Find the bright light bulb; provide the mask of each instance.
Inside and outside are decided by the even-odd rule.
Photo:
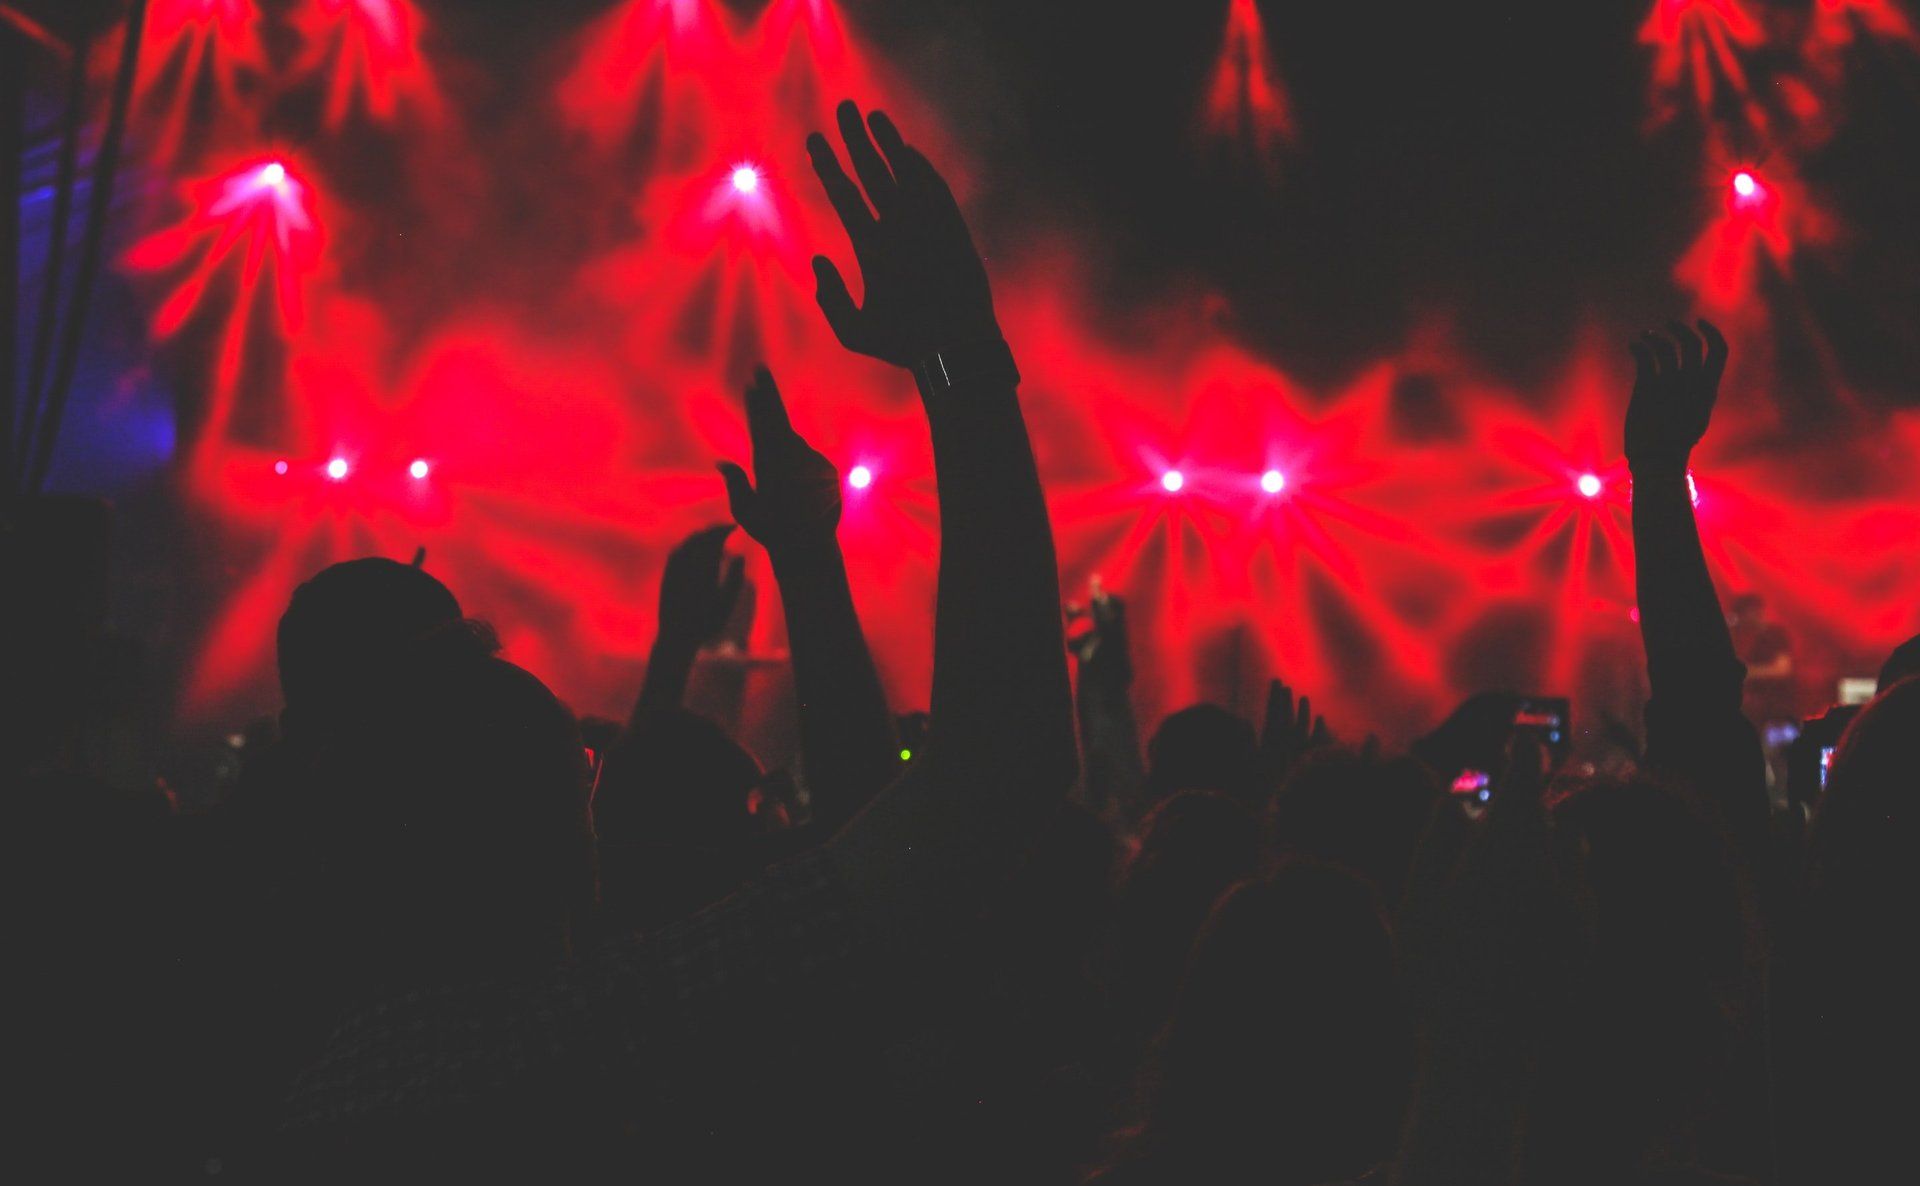
[[[326,473],[329,478],[335,481],[345,480],[351,470],[349,464],[344,458],[336,457],[329,461],[326,467]]]
[[[276,189],[285,186],[287,179],[287,170],[281,162],[274,161],[268,163],[261,168],[258,175],[262,185]]]
[[[1286,484],[1284,475],[1279,470],[1271,469],[1261,475],[1260,484],[1262,490],[1269,494],[1277,494],[1284,490]]]
[[[430,470],[429,463],[423,459],[416,459],[410,465],[408,471],[411,477],[417,480],[424,480],[429,476]]]
[[[289,464],[285,459],[275,461],[273,468],[275,474],[285,476],[289,471]]]
[[[1759,190],[1759,183],[1751,172],[1743,170],[1736,173],[1732,179],[1732,188],[1737,196],[1744,199],[1754,197]]]
[[[1577,480],[1576,486],[1580,495],[1588,499],[1593,499],[1599,496],[1603,488],[1603,483],[1597,475],[1589,473],[1581,475]]]
[[[731,176],[731,182],[735,190],[743,194],[750,194],[756,192],[760,179],[758,172],[753,166],[742,164],[733,170]]]
[[[873,480],[873,474],[869,467],[862,465],[856,465],[849,472],[847,476],[848,484],[856,489],[864,489],[870,486]]]
[[[1169,470],[1163,474],[1160,480],[1162,486],[1168,493],[1176,493],[1184,487],[1184,475],[1178,470]]]

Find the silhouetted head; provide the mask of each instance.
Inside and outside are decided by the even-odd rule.
[[[470,634],[455,627],[386,661],[315,768],[317,782],[307,808],[316,822],[312,851],[320,868],[318,908],[349,968],[349,981],[387,985],[496,974],[550,964],[564,957],[573,927],[592,909],[594,864],[584,752],[573,716],[535,676],[494,656]]]
[[[1255,732],[1250,724],[1217,705],[1199,704],[1181,710],[1165,718],[1148,745],[1148,778],[1151,797],[1155,802],[1184,790],[1217,791],[1252,803],[1261,790]]]
[[[462,618],[461,607],[448,587],[419,568],[375,556],[332,565],[297,588],[279,624],[277,639],[279,674],[291,734],[302,728],[325,729],[332,718],[366,692],[371,673],[392,662],[408,644]]]
[[[596,833],[609,842],[661,844],[730,852],[767,829],[753,810],[752,793],[764,775],[758,761],[715,723],[695,713],[677,709],[650,713],[637,721],[610,758],[594,800]]]
[[[1345,749],[1325,749],[1309,755],[1290,775],[1275,798],[1269,814],[1270,834],[1276,853],[1323,861],[1356,872],[1373,885],[1384,903],[1399,903],[1406,877],[1439,793],[1425,767],[1411,758],[1378,759]]]
[[[1920,634],[1897,647],[1889,656],[1879,673],[1877,685],[1878,691],[1884,692],[1903,680],[1920,675]]]
[[[1865,1181],[1885,1177],[1911,1160],[1903,1093],[1886,1088],[1912,1075],[1911,1044],[1891,1036],[1909,1030],[1920,978],[1916,978],[1915,919],[1920,912],[1920,880],[1914,864],[1914,802],[1920,791],[1920,677],[1895,682],[1861,710],[1840,739],[1809,838],[1807,919],[1782,961],[1781,1015],[1790,1040],[1782,1045],[1791,1076],[1783,1080],[1794,1121],[1790,1159],[1799,1164],[1799,1181]]]
[[[1908,927],[1916,901],[1912,825],[1914,800],[1920,793],[1920,677],[1895,682],[1861,710],[1842,736],[1834,756],[1826,789],[1813,820],[1810,842],[1810,891],[1835,924],[1844,912],[1869,933]]]
[[[1219,1181],[1218,1170],[1259,1168],[1262,1182],[1314,1183],[1355,1178],[1389,1156],[1405,1104],[1412,1064],[1411,1025],[1399,991],[1389,933],[1372,888],[1346,872],[1310,863],[1290,863],[1269,877],[1232,887],[1209,915],[1192,949],[1174,1011],[1143,1078],[1144,1144],[1154,1155],[1191,1169],[1168,1180]]]

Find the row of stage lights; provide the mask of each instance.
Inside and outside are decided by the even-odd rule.
[[[1605,493],[1606,483],[1598,474],[1582,473],[1573,480],[1573,490],[1581,497],[1590,501],[1599,499]],[[871,487],[876,479],[875,471],[868,464],[855,464],[846,473],[843,480],[851,490],[864,491]],[[333,456],[321,468],[321,472],[332,482],[345,482],[354,472],[354,465],[344,456]],[[1279,495],[1287,489],[1287,479],[1281,471],[1269,468],[1257,477],[1259,490],[1268,495]],[[1189,480],[1182,470],[1176,468],[1162,471],[1157,484],[1168,494],[1179,494],[1188,488]],[[424,458],[416,458],[407,465],[406,472],[411,479],[422,483],[432,475],[432,464]],[[288,460],[280,459],[273,463],[274,474],[284,477],[293,472],[294,466]],[[1689,471],[1687,478],[1690,499],[1697,503],[1700,495],[1693,475]]]

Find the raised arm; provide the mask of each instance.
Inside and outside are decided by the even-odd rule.
[[[680,707],[698,650],[723,630],[743,588],[743,563],[737,558],[723,561],[723,548],[733,526],[724,524],[703,529],[686,538],[669,556],[662,577],[659,607],[659,626],[640,691],[629,722],[630,728],[651,712]]]
[[[890,713],[856,613],[843,556],[835,532],[842,510],[839,473],[828,459],[811,447],[793,428],[772,375],[762,367],[745,393],[755,478],[735,463],[720,462],[733,514],[741,528],[768,551],[781,593],[792,651],[802,753],[815,826],[829,832],[841,826],[897,774],[899,766]]]
[[[1694,514],[1688,471],[1692,451],[1706,432],[1728,356],[1727,343],[1713,324],[1701,320],[1697,332],[1675,322],[1666,337],[1649,331],[1631,346],[1638,370],[1626,419],[1625,447],[1632,478],[1637,597],[1651,691],[1647,712],[1649,765],[1686,780],[1722,817],[1733,841],[1751,857],[1757,856],[1768,828],[1764,767],[1757,734],[1741,713],[1745,668],[1738,657],[1706,563]]]
[[[1124,831],[1130,831],[1144,812],[1145,774],[1136,713],[1130,696],[1133,674],[1124,600],[1105,591],[1097,575],[1091,579],[1087,606],[1068,606],[1069,617],[1086,617],[1087,629],[1068,640],[1079,670],[1075,704],[1084,766],[1082,783],[1086,805]]]
[[[864,281],[863,303],[856,305],[839,271],[822,256],[814,260],[820,306],[836,336],[847,348],[912,370],[927,412],[936,466],[942,528],[929,745],[925,756],[835,839],[834,852],[851,889],[907,905],[951,886],[954,875],[1018,844],[1072,783],[1076,759],[1052,535],[1016,391],[1018,374],[998,326],[983,265],[947,183],[881,112],[864,121],[853,103],[840,105],[839,125],[859,186],[848,177],[824,136],[807,141],[814,167],[851,241]]]

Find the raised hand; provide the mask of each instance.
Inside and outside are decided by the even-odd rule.
[[[1638,473],[1685,470],[1691,451],[1706,432],[1728,356],[1727,343],[1718,329],[1702,318],[1698,323],[1698,332],[1678,322],[1670,323],[1667,336],[1649,330],[1629,346],[1636,362],[1636,378],[1626,419],[1625,448],[1630,468]]]
[[[843,508],[839,474],[831,461],[810,446],[793,428],[779,392],[768,369],[758,367],[745,395],[755,481],[735,462],[720,462],[718,466],[727,487],[731,512],[741,528],[775,557],[831,543]]]
[[[863,300],[857,307],[839,270],[824,256],[815,256],[817,300],[833,332],[847,349],[911,369],[939,352],[1000,342],[986,272],[949,186],[923,154],[905,142],[889,118],[877,110],[864,120],[856,104],[844,100],[837,109],[839,129],[859,184],[848,177],[827,138],[816,132],[806,140],[812,164],[849,237],[864,285]]]
[[[659,609],[659,641],[693,650],[717,637],[726,625],[738,601],[744,581],[744,561],[738,557],[723,561],[724,545],[734,526],[726,523],[698,530],[677,546],[669,556],[662,576]]]
[[[1270,683],[1264,723],[1259,740],[1259,750],[1263,770],[1276,785],[1299,760],[1312,750],[1330,744],[1331,738],[1324,719],[1313,714],[1310,698],[1302,693],[1296,700],[1293,690],[1279,679],[1272,679]]]
[[[1069,648],[1086,673],[1097,673],[1126,682],[1132,677],[1125,602],[1105,589],[1097,573],[1089,580],[1089,601],[1084,605],[1071,601],[1066,608],[1069,622],[1086,622],[1086,629],[1067,640]]]

